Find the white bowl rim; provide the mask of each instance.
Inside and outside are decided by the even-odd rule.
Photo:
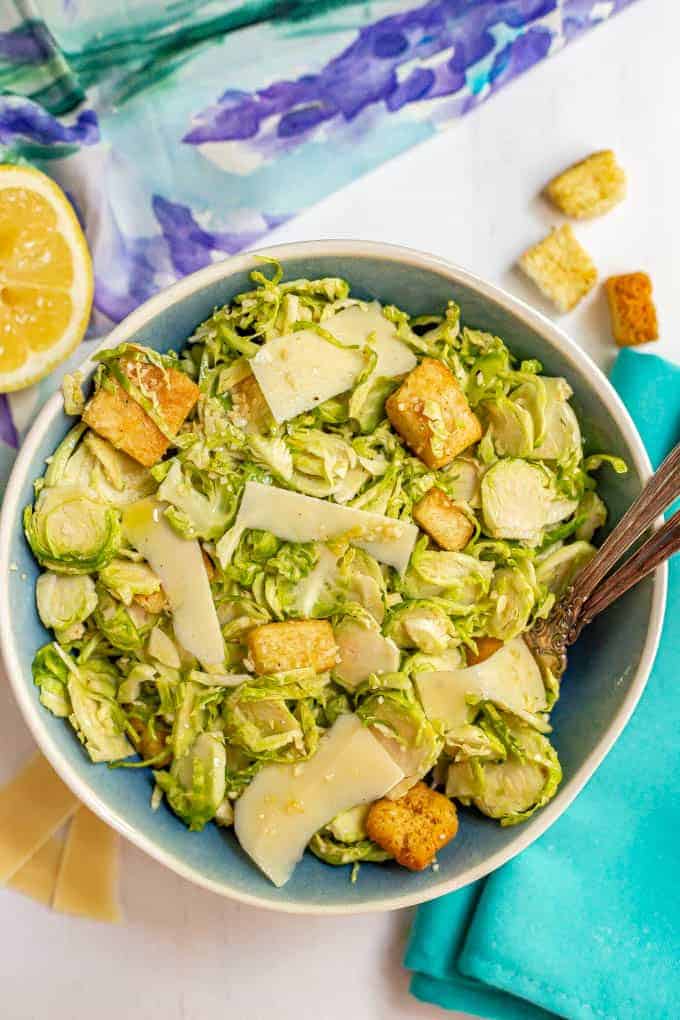
[[[594,773],[623,730],[643,692],[655,658],[663,624],[667,584],[667,563],[655,572],[649,623],[639,665],[623,703],[595,748],[556,796],[534,819],[529,829],[518,828],[516,838],[506,847],[455,878],[436,882],[428,889],[363,904],[336,905],[281,903],[226,887],[223,883],[206,878],[175,856],[163,850],[103,804],[93,790],[61,756],[46,730],[46,714],[24,684],[10,619],[8,600],[0,601],[0,649],[6,672],[23,717],[39,747],[60,777],[84,804],[139,848],[194,884],[249,905],[285,913],[339,915],[393,910],[416,905],[457,890],[491,873],[533,843],[560,817]],[[319,256],[380,259],[434,272],[468,288],[510,313],[542,336],[573,364],[578,374],[588,373],[627,444],[643,482],[653,471],[638,431],[620,398],[600,368],[559,326],[528,304],[448,260],[411,248],[377,242],[334,239],[282,244],[259,249],[216,262],[184,278],[150,298],[119,323],[96,349],[101,350],[131,339],[142,326],[172,304],[221,279],[262,266],[261,256],[289,260]],[[59,390],[47,401],[28,432],[15,461],[4,496],[0,524],[0,579],[8,577],[10,546],[19,517],[20,489],[33,456],[64,402]],[[79,367],[87,375],[96,365],[91,356]]]

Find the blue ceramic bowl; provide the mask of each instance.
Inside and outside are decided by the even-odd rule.
[[[459,836],[439,854],[439,870],[413,874],[395,865],[365,865],[353,886],[346,868],[333,869],[307,853],[286,887],[277,890],[242,852],[232,833],[210,825],[200,834],[192,833],[165,807],[150,811],[151,778],[148,771],[114,770],[90,763],[69,725],[42,708],[30,674],[34,651],[49,639],[35,611],[34,583],[39,571],[21,531],[21,511],[32,499],[32,481],[44,471],[44,463],[72,424],[64,414],[61,395],[55,395],[42,411],[21,449],[5,496],[0,533],[0,577],[4,594],[0,608],[0,633],[7,672],[21,710],[38,744],[62,778],[93,811],[153,857],[197,884],[248,903],[283,911],[321,913],[372,911],[407,906],[457,889],[497,868],[537,838],[565,810],[619,736],[645,685],[659,638],[665,592],[664,571],[639,586],[592,625],[572,651],[561,698],[553,715],[555,741],[564,770],[564,782],[555,800],[525,825],[507,829],[470,811],[462,810]],[[614,522],[636,496],[651,469],[634,424],[603,374],[554,324],[519,301],[444,261],[414,251],[378,244],[339,241],[286,245],[266,251],[283,262],[286,278],[332,276],[348,278],[354,295],[396,304],[415,315],[442,310],[449,298],[460,304],[464,323],[499,334],[517,355],[539,358],[548,374],[565,376],[574,390],[574,403],[590,450],[604,449],[624,457],[631,468],[625,477],[604,469],[601,478],[602,492]],[[215,264],[187,278],[145,303],[111,333],[106,346],[132,339],[161,351],[181,347],[196,325],[219,306],[247,287],[256,256],[248,254]]]

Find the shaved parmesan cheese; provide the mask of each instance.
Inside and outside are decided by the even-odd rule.
[[[165,504],[146,498],[129,506],[123,510],[123,529],[126,538],[145,558],[159,578],[171,608],[174,631],[179,644],[206,666],[220,665],[224,660],[224,644],[207,574],[200,547],[197,541],[184,539],[175,532],[163,516]]]
[[[309,761],[297,764],[266,764],[257,774],[236,803],[234,827],[241,846],[275,885],[282,886],[288,881],[308,842],[317,831],[340,813],[358,805],[373,802],[403,779],[403,773],[375,738],[352,713],[340,716],[320,742],[317,751]]]
[[[339,624],[334,631],[339,653],[339,661],[335,668],[334,672],[342,682],[353,689],[369,677],[372,672],[378,674],[398,671],[400,661],[400,651],[392,639],[383,637],[379,629],[365,626],[353,619],[346,619]]]
[[[288,542],[327,542],[334,539],[342,538],[363,549],[379,561],[395,567],[402,574],[406,569],[419,531],[414,524],[397,520],[383,515],[338,505],[324,500],[249,480],[246,485],[235,524],[218,544],[217,551],[223,567],[227,564],[240,536],[245,529],[257,529],[267,531]]]
[[[467,695],[494,702],[520,716],[544,711],[547,707],[545,691],[539,667],[522,638],[517,638],[505,644],[496,652],[481,663],[461,669],[417,673],[414,679],[423,706],[428,717],[442,722],[449,731],[467,724],[469,707],[466,702]]]
[[[47,906],[51,904],[63,849],[62,843],[56,838],[52,837],[20,868],[8,882],[8,887],[25,895]]]
[[[54,909],[67,914],[73,914],[111,923],[119,923],[122,918],[118,897],[119,835],[82,805],[76,813],[69,831],[58,875],[53,902]]]
[[[19,774],[0,790],[0,883],[4,883],[19,871],[78,808],[78,800],[62,782],[42,755],[36,755]]]
[[[393,377],[409,372],[417,363],[414,354],[397,336],[394,325],[384,317],[377,303],[365,308],[359,305],[351,306],[324,320],[320,327],[335,338],[344,348],[326,340],[313,329],[306,329],[272,339],[250,360],[250,365],[275,420],[280,423],[314,407],[332,397],[351,389],[367,362],[360,349],[366,345],[369,336],[374,335],[371,343],[378,356],[374,372],[376,376]]]
[[[373,302],[365,308],[358,304],[349,307],[322,322],[322,327],[330,332],[344,345],[365,345],[369,336],[373,334],[370,346],[377,352],[377,363],[374,371],[376,376],[392,378],[410,372],[417,365],[417,358],[407,345],[398,339],[395,325],[383,315],[380,304]]]

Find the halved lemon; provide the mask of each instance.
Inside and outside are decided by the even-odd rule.
[[[86,241],[70,202],[60,188],[48,177],[36,169],[13,165],[0,165],[0,393],[21,389],[41,379],[70,354],[82,339],[88,324],[93,298],[93,278],[91,258]]]

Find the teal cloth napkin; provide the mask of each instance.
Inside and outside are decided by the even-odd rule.
[[[680,799],[676,790],[680,773],[680,629],[676,621],[680,606],[680,557],[671,562],[665,628],[653,672],[638,708],[620,740],[577,800],[540,840],[486,880],[422,906],[418,911],[404,963],[414,972],[410,992],[419,999],[493,1020],[535,1020],[553,1015],[582,1020],[676,1020],[680,1015]],[[680,369],[657,357],[623,349],[610,377],[635,421],[655,467],[680,437]]]

